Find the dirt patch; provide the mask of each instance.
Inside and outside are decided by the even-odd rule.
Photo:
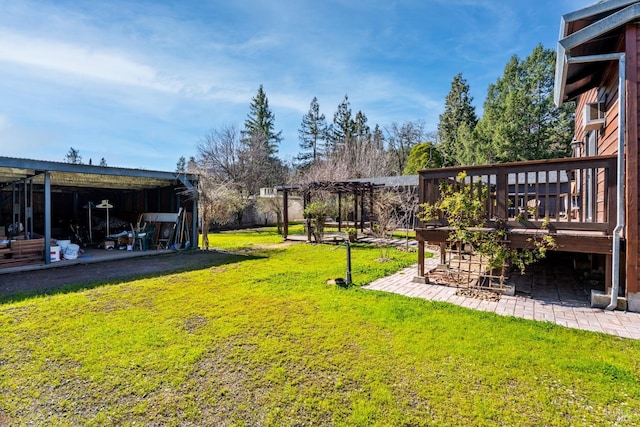
[[[44,269],[11,273],[0,276],[0,295],[11,295],[23,293],[42,292],[57,289],[65,286],[119,280],[133,279],[189,270],[212,267],[236,260],[239,256],[215,251],[183,251],[150,256],[113,260],[87,264],[77,264]]]

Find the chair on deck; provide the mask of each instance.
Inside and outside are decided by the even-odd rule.
[[[571,193],[569,194],[565,193],[560,195],[561,199],[562,199],[564,211],[560,213],[564,219],[579,220],[580,218],[580,194],[577,189],[577,185],[575,181],[571,181]]]
[[[524,215],[527,217],[531,217],[531,216],[535,217],[539,215],[540,201],[539,199],[529,199],[526,204],[526,207],[519,207],[519,213]]]

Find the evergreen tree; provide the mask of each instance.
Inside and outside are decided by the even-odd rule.
[[[359,137],[363,137],[368,138],[370,135],[370,129],[367,123],[368,120],[366,116],[362,111],[358,111],[354,120],[353,125],[354,136]]]
[[[462,122],[458,128],[457,133],[459,144],[458,164],[466,166],[471,165],[490,163],[483,158],[481,153],[477,151],[477,145],[474,133],[474,129],[470,128],[468,123]]]
[[[383,150],[384,148],[384,143],[385,139],[383,133],[378,124],[376,124],[372,135],[372,139],[373,147],[377,150]]]
[[[319,160],[325,152],[325,147],[328,129],[326,121],[325,115],[320,113],[318,101],[315,96],[311,102],[309,111],[303,117],[299,131],[300,147],[302,151],[296,158],[300,163],[300,167],[305,168]]]
[[[252,100],[250,106],[250,111],[245,121],[245,125],[242,134],[242,149],[239,154],[239,162],[242,170],[246,172],[242,182],[244,190],[250,194],[257,194],[261,187],[270,187],[283,182],[287,168],[276,156],[278,146],[282,139],[281,132],[275,133],[274,128],[275,117],[268,106],[268,99],[261,84],[257,94]]]
[[[75,149],[71,146],[68,152],[65,156],[64,161],[65,163],[76,164],[83,164],[82,160],[82,156],[80,154],[79,150]]]
[[[453,166],[461,164],[459,157],[460,151],[460,143],[457,132],[462,123],[466,123],[470,129],[474,129],[477,122],[477,118],[474,107],[471,104],[473,100],[469,93],[470,89],[462,74],[458,74],[454,78],[452,82],[450,91],[445,100],[445,111],[439,118],[438,133],[439,145],[442,155],[444,166]]]
[[[330,150],[332,154],[337,151],[342,147],[347,144],[347,141],[351,140],[356,132],[356,125],[355,121],[352,117],[352,113],[347,94],[338,106],[338,108],[333,118],[333,122],[330,128]]]
[[[520,161],[564,157],[570,155],[570,144],[573,133],[573,106],[569,103],[557,108],[553,102],[553,94],[555,63],[555,51],[538,45],[524,62],[514,55],[505,68],[503,77],[489,87],[487,98],[484,104],[484,115],[477,128],[477,139],[485,154],[496,162]]]
[[[275,155],[278,150],[278,146],[282,139],[281,132],[275,133],[274,128],[275,117],[269,107],[268,100],[261,84],[256,95],[252,100],[250,106],[250,111],[245,121],[245,125],[243,133],[243,141],[248,144],[249,139],[259,140],[263,143],[269,155]]]
[[[185,173],[186,171],[186,158],[183,156],[181,156],[178,161],[176,165],[176,172],[179,173]]]

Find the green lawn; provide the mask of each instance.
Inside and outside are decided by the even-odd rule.
[[[325,284],[327,279],[344,276],[345,254],[344,246],[284,244],[272,230],[210,235],[211,247],[240,254],[210,268],[151,279],[109,284],[84,290],[32,298],[0,305],[0,425],[245,425],[342,425],[346,426],[481,425],[640,425],[640,342],[592,333],[565,329],[554,325],[466,310],[459,307],[352,288],[344,289]],[[379,249],[356,245],[353,249],[354,281],[360,285],[414,262],[416,253],[393,252],[394,262],[378,263]]]

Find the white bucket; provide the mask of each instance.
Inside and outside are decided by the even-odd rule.
[[[51,262],[55,262],[60,261],[60,256],[61,250],[60,246],[51,246],[50,249],[50,260]]]
[[[67,248],[71,243],[71,241],[69,240],[57,240],[57,243],[60,248],[60,252],[63,256],[65,253]]]
[[[79,251],[79,246],[76,244],[69,244],[66,249],[63,255],[64,259],[70,260],[77,259]]]

